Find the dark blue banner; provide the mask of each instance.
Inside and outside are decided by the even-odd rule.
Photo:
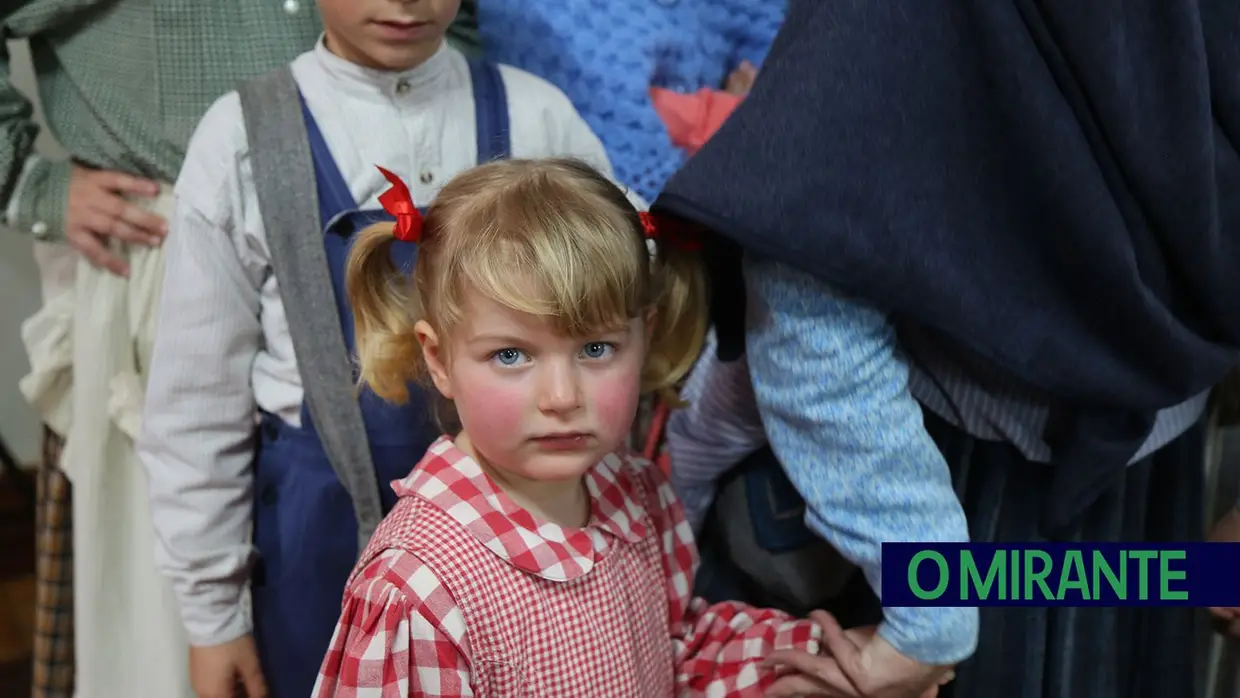
[[[964,544],[883,543],[882,548],[882,602],[888,607],[937,606],[1240,606],[1240,544],[1221,543],[1143,544],[1102,543]]]

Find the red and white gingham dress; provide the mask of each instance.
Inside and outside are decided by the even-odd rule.
[[[637,457],[610,455],[585,476],[594,511],[586,529],[571,529],[540,521],[514,503],[483,472],[477,463],[444,437],[437,441],[410,475],[394,485],[401,499],[371,540],[347,586],[341,618],[314,691],[316,698],[391,698],[411,696],[666,698],[673,696],[760,696],[776,675],[760,661],[776,649],[819,650],[820,629],[811,622],[730,602],[711,606],[689,595],[698,552],[668,481],[657,468]]]

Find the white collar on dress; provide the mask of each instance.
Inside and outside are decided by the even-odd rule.
[[[619,454],[609,454],[586,474],[585,481],[591,499],[592,517],[584,529],[569,528],[538,519],[521,507],[497,486],[474,459],[457,447],[450,437],[442,436],[434,443],[422,460],[407,477],[392,484],[398,496],[418,496],[443,511],[463,526],[488,549],[519,569],[552,581],[568,581],[589,573],[596,561],[593,536],[597,534],[612,536],[633,543],[639,542],[653,529],[645,503],[655,494],[647,492],[631,468],[640,467]]]

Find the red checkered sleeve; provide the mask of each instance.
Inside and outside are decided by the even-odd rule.
[[[436,698],[473,696],[464,620],[456,603],[431,570],[419,558],[405,551],[389,550],[377,557],[353,578],[345,594],[342,613],[314,689],[313,698],[407,698],[413,696]]]
[[[779,610],[754,608],[740,603],[729,602],[710,605],[704,599],[691,597],[692,581],[698,565],[698,555],[692,532],[669,482],[657,467],[651,466],[644,469],[657,494],[651,514],[662,535],[664,562],[668,576],[669,620],[676,663],[676,679],[679,695],[698,696],[761,696],[780,674],[762,665],[762,661],[774,651],[787,649],[800,650],[816,654],[820,651],[821,629],[812,621],[795,618]]]

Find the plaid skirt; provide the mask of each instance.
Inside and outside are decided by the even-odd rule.
[[[70,483],[59,467],[64,440],[45,426],[43,440],[43,459],[37,479],[36,544],[36,607],[32,698],[73,698],[75,680],[74,651],[72,515]]]

